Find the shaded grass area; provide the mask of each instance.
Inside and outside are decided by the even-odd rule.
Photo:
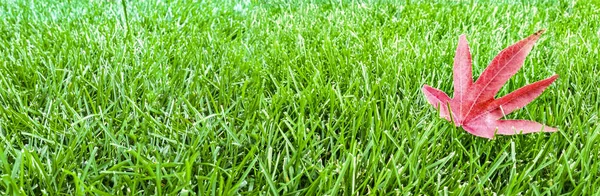
[[[567,2],[487,3],[313,3],[201,1],[138,2],[86,1],[67,3],[49,0],[28,2],[0,1],[0,161],[0,193],[37,195],[76,194],[118,195],[145,194],[219,195],[246,194],[276,195],[299,194],[306,195],[429,194],[590,194],[599,189],[600,157],[598,50],[600,31],[600,5]],[[530,105],[508,117],[534,120],[560,129],[558,133],[503,136],[490,140],[475,137],[440,118],[419,91],[424,82],[451,93],[452,61],[459,34],[467,34],[473,55],[474,75],[478,75],[501,49],[542,28],[548,29],[528,57],[524,66],[498,94],[502,95],[557,72],[561,77]]]

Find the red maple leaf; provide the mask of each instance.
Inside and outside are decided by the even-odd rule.
[[[536,122],[524,120],[499,120],[504,116],[523,107],[540,95],[549,85],[557,79],[558,75],[527,85],[496,100],[495,96],[503,85],[521,68],[527,55],[544,30],[540,30],[534,34],[501,51],[492,61],[477,80],[473,84],[471,55],[465,35],[460,36],[454,60],[453,70],[454,94],[452,99],[441,90],[425,85],[422,89],[428,102],[438,109],[441,117],[453,122],[458,127],[462,126],[467,132],[477,136],[491,139],[496,134],[507,135],[537,132],[553,132],[558,130]]]

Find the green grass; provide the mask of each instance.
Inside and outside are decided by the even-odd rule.
[[[0,6],[0,194],[19,195],[177,195],[356,195],[375,194],[524,195],[595,194],[600,188],[599,64],[600,4],[591,2],[424,3],[365,3],[341,2],[290,3],[270,1],[232,2],[192,1],[81,1],[3,0]],[[548,29],[528,57],[524,66],[498,94],[503,95],[526,84],[557,74],[561,77],[535,101],[506,118],[530,119],[560,128],[560,132],[497,137],[494,141],[475,137],[441,118],[425,100],[420,88],[426,83],[451,93],[452,62],[459,34],[467,34],[473,55],[475,77],[480,73],[500,50],[542,28]]]

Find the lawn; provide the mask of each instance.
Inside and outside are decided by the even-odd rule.
[[[13,195],[382,195],[447,195],[521,195],[597,194],[600,187],[600,93],[599,86],[600,5],[596,2],[541,1],[460,3],[396,2],[361,3],[346,1],[289,3],[285,1],[193,1],[173,0],[151,1],[114,1],[2,0],[0,9],[0,195]],[[558,128],[558,132],[496,137],[492,140],[474,136],[444,120],[426,100],[420,89],[425,83],[452,94],[452,64],[459,35],[466,34],[473,56],[475,79],[499,51],[540,29],[547,29],[527,58],[523,67],[501,90],[499,95],[504,95],[520,87],[556,74],[561,75],[539,98],[506,118],[534,120]]]

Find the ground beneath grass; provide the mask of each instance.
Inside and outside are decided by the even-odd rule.
[[[355,195],[377,194],[523,195],[594,194],[600,189],[599,62],[600,6],[597,2],[539,1],[492,3],[362,3],[342,1],[291,3],[280,1],[73,1],[37,0],[27,1],[3,0],[0,7],[0,194],[57,195]],[[474,75],[478,75],[501,49],[543,28],[547,29],[520,70],[498,94],[503,95],[526,84],[557,74],[561,77],[535,101],[506,118],[529,119],[559,128],[559,132],[498,137],[494,140],[478,138],[442,119],[425,100],[420,88],[426,83],[451,93],[453,57],[459,34],[467,34],[473,55]]]

